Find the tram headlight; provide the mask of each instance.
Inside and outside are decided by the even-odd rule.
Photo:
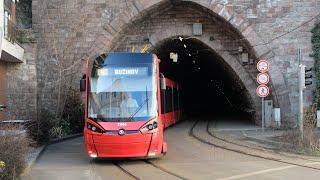
[[[149,129],[147,130],[152,130],[153,129],[153,125],[152,124],[148,124],[147,128]]]
[[[91,131],[99,133],[103,133],[104,131],[100,128],[90,123],[87,123],[87,128]]]
[[[153,129],[156,129],[158,126],[157,122],[154,122],[153,125]]]
[[[157,122],[157,118],[156,118],[154,119],[153,119],[144,124],[140,129],[140,132],[143,133],[152,133],[157,131],[158,126]]]

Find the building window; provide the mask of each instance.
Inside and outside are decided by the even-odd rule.
[[[9,30],[10,32],[9,28],[10,20],[11,16],[9,11],[5,10],[4,13],[4,36],[7,40],[9,37]]]
[[[5,0],[4,3],[4,38],[13,43],[16,42],[16,33],[17,33],[15,21],[15,5],[13,0]]]
[[[12,4],[12,0],[4,0],[4,8],[6,9],[10,9]]]

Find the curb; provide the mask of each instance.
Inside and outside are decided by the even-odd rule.
[[[76,133],[78,134],[74,134],[66,136],[61,138],[57,138],[50,140],[50,142],[46,145],[49,145],[61,142],[67,140],[75,138],[82,136],[83,136],[83,133]]]
[[[42,155],[46,149],[49,145],[61,142],[67,140],[79,137],[83,135],[83,133],[79,133],[70,135],[60,138],[56,138],[51,140],[46,144],[39,147],[40,150],[36,153],[35,157],[31,158],[30,162],[28,163],[27,164],[27,165],[20,176],[22,176],[28,174],[29,172]]]
[[[22,176],[28,173],[29,173],[29,172],[34,165],[38,160],[43,153],[47,147],[49,145],[41,145],[43,146],[39,147],[40,151],[37,152],[35,156],[36,157],[30,158],[32,159],[28,162],[27,163],[26,167],[25,168],[21,174],[20,176]]]

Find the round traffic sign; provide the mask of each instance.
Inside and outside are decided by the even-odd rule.
[[[257,76],[257,82],[260,84],[268,84],[270,79],[269,75],[266,73],[259,73]]]
[[[268,61],[264,60],[260,60],[257,64],[257,67],[258,71],[263,73],[269,71],[270,65]]]
[[[267,97],[269,94],[269,88],[265,85],[259,85],[257,89],[256,90],[258,96],[261,97]]]

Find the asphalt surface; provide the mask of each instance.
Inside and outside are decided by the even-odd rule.
[[[311,169],[265,159],[235,152],[213,146],[202,142],[195,138],[190,136],[189,131],[196,121],[188,120],[180,123],[170,128],[165,131],[165,138],[168,144],[168,151],[167,155],[161,158],[147,161],[141,160],[109,161],[91,161],[85,154],[82,138],[71,139],[60,143],[50,145],[45,151],[30,171],[21,177],[24,180],[51,180],[56,179],[60,180],[87,179],[93,179],[97,180],[108,179],[163,179],[167,180],[174,179],[252,179],[298,179],[319,179],[320,175],[320,170]],[[207,135],[206,128],[206,121],[200,121],[194,128],[195,135],[204,138],[211,138]]]

